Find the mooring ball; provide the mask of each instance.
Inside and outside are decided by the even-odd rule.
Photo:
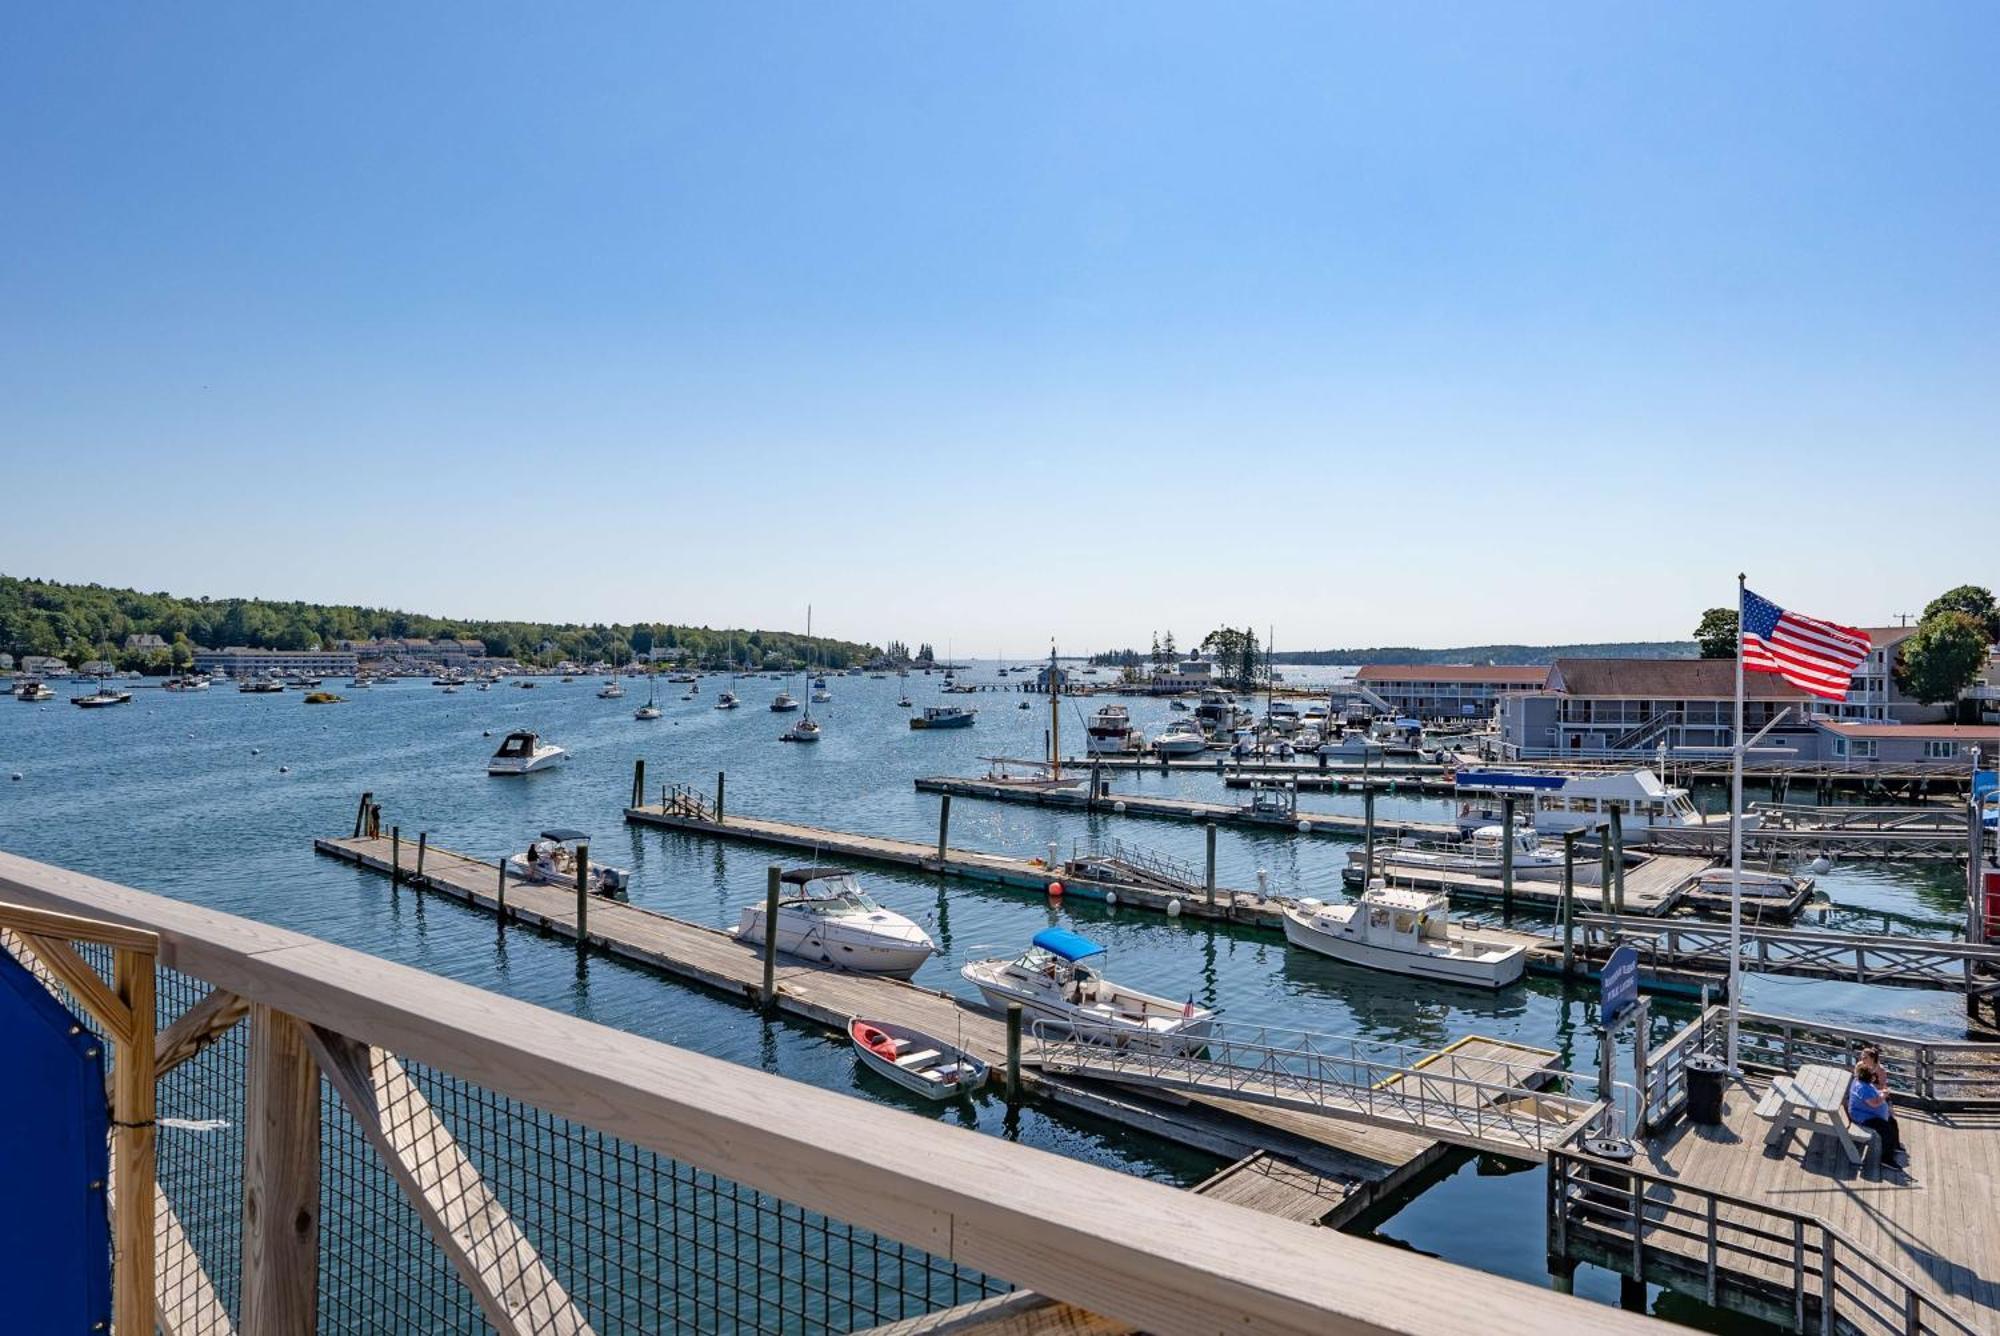
[[[1816,874],[1824,874],[1831,869],[1831,861],[1823,855],[1813,858],[1809,869]]]
[[[23,779],[23,774],[20,772],[13,772],[10,778],[14,781],[19,781]]]
[[[1106,891],[1104,901],[1107,906],[1115,907],[1119,901],[1115,891]]]
[[[1303,820],[1298,823],[1297,829],[1301,834],[1310,834],[1313,830],[1313,824],[1308,820]]]
[[[1064,889],[1061,881],[1051,881],[1048,885],[1047,892],[1050,897],[1055,898],[1059,898],[1063,895]]]
[[[279,766],[279,773],[289,773],[291,767],[287,766]]]
[[[1113,807],[1114,813],[1123,814],[1126,810],[1126,804],[1122,800],[1114,803]]]
[[[1167,915],[1171,918],[1178,918],[1182,912],[1182,903],[1177,899],[1169,901],[1166,910]]]

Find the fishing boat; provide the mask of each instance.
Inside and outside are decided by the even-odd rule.
[[[733,691],[724,690],[719,695],[714,708],[718,710],[733,710],[739,708],[740,700]]]
[[[831,692],[823,688],[819,688],[812,691],[809,698],[811,703],[830,703],[832,699]]]
[[[775,945],[781,953],[850,970],[908,979],[937,949],[928,932],[908,918],[882,906],[861,889],[852,870],[835,867],[801,867],[781,872]],[[765,941],[765,904],[746,905],[732,934],[741,942],[760,945]]]
[[[516,731],[508,734],[489,762],[488,775],[505,776],[529,774],[553,768],[561,764],[568,754],[563,748],[542,740],[533,731]]]
[[[1180,720],[1172,723],[1154,739],[1153,748],[1158,755],[1165,757],[1189,756],[1204,753],[1208,745],[1207,737],[1197,725],[1188,720]]]
[[[1099,968],[1105,948],[1068,929],[1053,926],[1036,933],[1028,950],[1018,957],[970,961],[960,972],[995,1010],[1016,1002],[1034,1017],[1065,1023],[1094,1038],[1103,1037],[1124,1046],[1174,1052],[1196,1048],[1211,1030],[1217,1011],[1196,1007],[1191,999],[1178,1003],[1117,984],[1102,975]]]
[[[35,679],[26,679],[16,684],[13,694],[18,701],[33,703],[52,701],[55,697],[55,692],[44,683]]]
[[[505,860],[505,873],[523,882],[575,886],[579,853],[587,849],[590,836],[581,830],[558,828],[542,831],[523,853],[509,855]],[[623,897],[629,885],[629,872],[588,859],[585,878],[589,894],[608,897]]]
[[[849,1037],[864,1066],[912,1093],[938,1101],[973,1094],[987,1082],[990,1066],[953,1045],[892,1022],[855,1017],[848,1022]]]
[[[199,676],[171,676],[161,683],[162,688],[169,691],[181,692],[206,691],[210,686],[208,678]]]
[[[70,697],[70,704],[86,708],[101,708],[129,703],[132,699],[131,692],[107,688],[100,676],[96,691],[87,695]]]
[[[1283,928],[1290,944],[1345,963],[1383,971],[1488,988],[1504,987],[1520,979],[1525,969],[1525,945],[1478,937],[1452,928],[1447,894],[1376,886],[1367,890],[1355,905],[1330,905],[1310,898],[1283,905]]]
[[[284,681],[274,678],[260,678],[253,677],[244,680],[238,684],[238,693],[249,694],[273,694],[282,693],[285,689]]]
[[[790,712],[800,709],[799,703],[787,690],[781,689],[774,698],[770,706],[772,712]]]
[[[966,706],[945,705],[941,706],[925,707],[921,715],[913,716],[908,722],[911,729],[946,729],[970,727],[976,719],[977,709]]]

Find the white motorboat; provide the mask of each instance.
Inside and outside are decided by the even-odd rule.
[[[1495,825],[1477,828],[1462,840],[1422,841],[1410,839],[1376,851],[1381,872],[1392,879],[1396,872],[1447,872],[1489,877],[1501,877],[1506,863],[1502,828]],[[1532,827],[1518,824],[1512,836],[1514,874],[1521,879],[1547,879],[1559,875],[1564,861],[1560,843],[1545,842]],[[1350,885],[1364,884],[1374,874],[1364,866],[1364,850],[1349,851],[1349,865],[1342,874]],[[1595,859],[1578,863],[1577,882],[1595,885],[1599,869]]]
[[[1503,987],[1519,980],[1525,970],[1526,946],[1455,931],[1450,921],[1448,896],[1442,893],[1372,887],[1353,905],[1331,905],[1309,898],[1283,906],[1283,924],[1288,943],[1342,962],[1383,971],[1489,988]]]
[[[174,676],[166,679],[161,685],[165,690],[177,692],[206,691],[210,688],[210,682],[205,676]]]
[[[621,698],[627,693],[616,677],[612,677],[596,694],[601,699],[614,699]]]
[[[1126,706],[1113,703],[1099,707],[1087,725],[1087,752],[1091,754],[1120,754],[1144,745],[1143,734],[1135,734]]]
[[[812,690],[809,698],[811,703],[829,703],[832,699],[831,692],[823,688]]]
[[[892,1022],[855,1017],[849,1021],[848,1035],[863,1065],[906,1090],[932,1101],[972,1094],[987,1082],[990,1066],[953,1045]]]
[[[36,703],[54,700],[56,693],[44,683],[36,679],[25,679],[15,686],[13,694],[18,701],[29,703]]]
[[[1317,747],[1316,754],[1322,757],[1351,761],[1371,762],[1383,760],[1386,755],[1386,747],[1360,730],[1350,730],[1336,740],[1323,743]]]
[[[1096,965],[1106,949],[1070,930],[1055,926],[1036,933],[1028,950],[1019,957],[970,961],[960,972],[995,1010],[1017,1002],[1033,1017],[1064,1023],[1093,1038],[1103,1038],[1125,1046],[1172,1052],[1198,1047],[1212,1027],[1217,1011],[1156,996],[1114,983],[1100,973]]]
[[[1728,824],[1728,814],[1703,815],[1695,806],[1686,789],[1666,785],[1650,767],[1621,772],[1589,771],[1584,772],[1463,770],[1456,775],[1455,790],[1460,802],[1457,821],[1461,829],[1473,829],[1501,821],[1504,797],[1516,798],[1517,816],[1544,834],[1560,835],[1566,831],[1591,829],[1606,822],[1611,806],[1619,809],[1622,835],[1627,843],[1643,843],[1652,828],[1681,829]],[[1760,817],[1754,812],[1743,813],[1743,829],[1754,829]]]
[[[776,937],[779,952],[856,971],[908,978],[934,953],[936,945],[925,930],[908,918],[878,904],[860,888],[852,870],[833,867],[803,867],[781,872]],[[765,906],[761,902],[744,908],[733,934],[740,941],[761,946],[765,940]]]
[[[558,766],[568,755],[563,748],[542,740],[533,731],[516,731],[508,734],[489,762],[488,774],[498,776],[519,775],[538,772]]]
[[[1189,720],[1179,720],[1173,722],[1154,739],[1153,748],[1158,755],[1165,757],[1175,757],[1201,754],[1207,750],[1208,740],[1198,725]]]
[[[788,691],[781,689],[774,698],[769,708],[774,712],[791,712],[799,709],[799,703]]]
[[[238,684],[238,693],[251,694],[273,694],[282,693],[285,689],[284,681],[274,678],[248,678]]]
[[[523,882],[575,887],[578,852],[589,842],[589,835],[579,830],[560,828],[543,831],[525,852],[508,856],[504,862],[507,874]],[[589,893],[600,896],[623,897],[629,885],[629,872],[590,860],[585,875]]]
[[[714,708],[720,710],[733,710],[739,708],[740,700],[733,691],[724,690],[719,695]]]

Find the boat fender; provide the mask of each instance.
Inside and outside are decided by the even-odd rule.
[[[1115,907],[1118,903],[1118,897],[1116,891],[1106,890],[1104,898],[1105,904],[1109,907]]]
[[[1182,912],[1182,906],[1181,901],[1177,899],[1169,900],[1166,910],[1168,917],[1173,918],[1179,917]]]
[[[1120,800],[1115,802],[1113,806],[1114,813],[1123,814],[1126,810],[1126,805],[1124,801]]]
[[[1302,834],[1311,834],[1313,830],[1313,825],[1311,821],[1307,820],[1301,820],[1298,824],[1297,829]]]
[[[1048,884],[1047,891],[1048,896],[1053,899],[1060,899],[1063,894],[1063,884],[1059,881],[1053,881]]]

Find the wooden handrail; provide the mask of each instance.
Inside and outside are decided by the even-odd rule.
[[[1650,1320],[1329,1231],[1318,1230],[648,1040],[281,929],[0,853],[0,896],[65,912],[108,917],[158,933],[165,963],[264,1007],[457,1077],[765,1192],[1091,1310],[1151,1329],[1359,1333],[1458,1333],[1504,1336],[1583,1328],[1609,1333],[1655,1331]]]

